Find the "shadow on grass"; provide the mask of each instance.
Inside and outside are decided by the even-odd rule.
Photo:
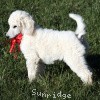
[[[96,80],[100,79],[100,55],[98,54],[96,55],[88,55],[87,58],[86,58],[89,65],[93,70],[93,73],[97,76],[95,78]]]

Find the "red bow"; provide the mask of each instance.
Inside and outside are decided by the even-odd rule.
[[[16,44],[18,44],[18,49],[20,52],[20,45],[22,38],[23,34],[22,36],[22,33],[19,33],[17,36],[11,39],[10,49],[9,52],[11,53],[16,51]]]

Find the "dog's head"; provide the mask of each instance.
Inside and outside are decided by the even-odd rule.
[[[24,11],[18,10],[16,11],[14,11],[10,16],[8,20],[9,27],[10,27],[6,35],[6,36],[10,36],[8,37],[12,38],[19,34],[20,33],[22,33],[24,35],[25,34],[29,35],[33,35],[34,29],[34,25],[35,23],[31,16],[29,15],[30,14]]]

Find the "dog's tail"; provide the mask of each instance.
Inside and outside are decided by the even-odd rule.
[[[84,24],[83,19],[80,15],[71,13],[70,12],[69,17],[75,20],[77,24],[77,27],[75,32],[79,39],[84,35],[86,34],[85,29],[85,22]]]

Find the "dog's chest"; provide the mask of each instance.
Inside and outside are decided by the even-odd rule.
[[[31,50],[34,44],[32,42],[30,38],[23,37],[20,45],[21,50],[23,54],[25,54],[31,52]],[[32,44],[33,44],[33,45],[32,46]]]

